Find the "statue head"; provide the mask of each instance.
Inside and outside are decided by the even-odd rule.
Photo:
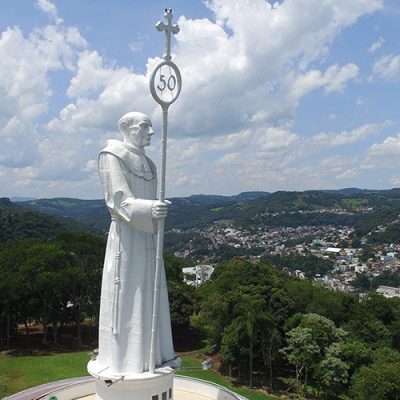
[[[152,124],[150,118],[146,115],[142,113],[138,112],[129,112],[122,116],[118,123],[119,130],[124,136],[124,142],[132,145],[137,148],[143,149],[145,146],[149,146],[151,142],[151,137],[154,133],[152,128]]]

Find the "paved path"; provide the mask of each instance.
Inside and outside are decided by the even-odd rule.
[[[4,398],[3,400],[35,400],[39,399],[43,397],[47,394],[56,390],[60,388],[72,386],[77,384],[87,382],[95,379],[90,376],[87,377],[83,377],[66,379],[53,382],[34,387]]]

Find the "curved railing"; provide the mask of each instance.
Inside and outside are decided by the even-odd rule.
[[[3,400],[65,400],[78,399],[95,393],[95,377],[87,376],[89,377],[72,378],[41,385],[15,394],[8,397],[3,398]],[[188,393],[188,398],[191,394],[200,394],[208,398],[218,400],[246,400],[246,398],[221,385],[204,380],[180,375],[175,375],[174,380],[174,389]]]

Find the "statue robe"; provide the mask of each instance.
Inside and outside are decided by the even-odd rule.
[[[145,155],[144,150],[135,148],[119,141],[109,141],[108,146],[99,154],[99,173],[107,207],[111,214],[111,224],[109,232],[102,281],[99,329],[99,352],[96,362],[96,371],[103,371],[106,375],[125,376],[144,372],[148,370],[151,332],[156,255],[156,223],[152,217],[151,211],[153,202],[156,198],[157,182],[155,164]],[[156,349],[156,366],[163,364],[175,357],[173,348],[167,288],[164,268],[162,268],[160,291],[159,316],[159,330]]]

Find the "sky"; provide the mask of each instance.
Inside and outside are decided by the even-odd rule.
[[[164,52],[164,34],[156,31],[155,22],[162,20],[165,6],[173,9],[174,21],[181,29],[172,42],[172,58],[180,69],[183,83],[180,97],[169,109],[166,197],[206,194],[232,195],[245,191],[259,190],[273,192],[279,190],[336,189],[347,187],[386,189],[400,186],[400,131],[399,110],[400,56],[400,1],[394,0],[206,0],[139,1],[135,0],[2,0],[0,18],[0,197],[22,196],[39,198],[70,197],[89,199],[102,197],[97,174],[97,155],[109,139],[121,139],[116,123],[127,111],[139,111],[150,115],[156,133],[147,153],[159,166],[161,109],[149,93],[149,76]]]

